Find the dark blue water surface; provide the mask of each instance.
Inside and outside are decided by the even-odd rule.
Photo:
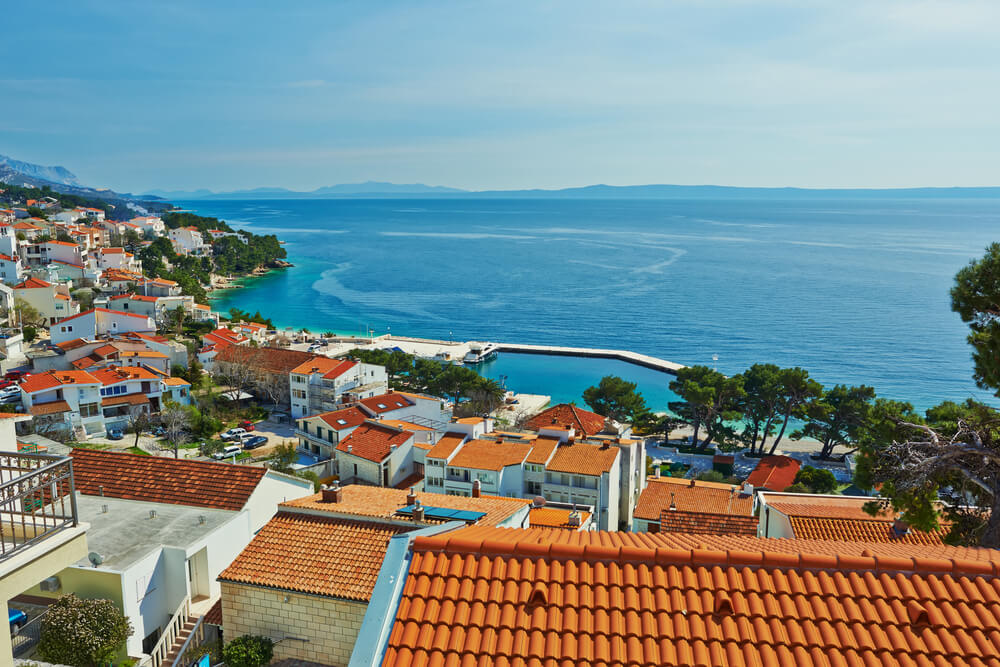
[[[965,327],[950,309],[948,292],[955,272],[1000,235],[1000,202],[985,200],[794,201],[456,200],[390,200],[196,201],[185,206],[258,233],[275,233],[284,241],[294,268],[258,279],[245,289],[221,293],[213,308],[259,310],[279,324],[322,331],[391,333],[426,337],[489,340],[629,349],[686,364],[715,364],[722,372],[735,373],[756,361],[803,366],[824,383],[868,383],[882,395],[908,400],[923,409],[945,399],[989,396],[974,387]],[[557,400],[578,400],[581,390],[611,371],[636,380],[655,408],[669,401],[666,376],[618,362],[504,354],[486,369],[491,376],[506,375],[512,389],[550,394]]]

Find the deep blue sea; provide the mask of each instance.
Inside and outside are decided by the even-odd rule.
[[[691,200],[379,200],[192,201],[179,204],[257,233],[274,233],[284,240],[293,269],[273,272],[244,289],[221,293],[213,308],[260,311],[281,326],[307,327],[315,331],[391,333],[424,337],[489,340],[629,349],[686,364],[714,364],[723,372],[735,374],[756,361],[804,367],[823,383],[867,383],[884,396],[910,401],[920,408],[972,396],[995,401],[974,386],[965,326],[949,307],[949,291],[955,272],[1000,237],[1000,200],[695,201]],[[555,400],[578,400],[583,389],[611,372],[637,381],[652,407],[663,408],[670,397],[666,375],[618,362],[507,354],[484,368],[517,391],[551,394]]]

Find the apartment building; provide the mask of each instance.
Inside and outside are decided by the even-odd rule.
[[[141,272],[141,264],[137,258],[132,254],[119,247],[102,247],[95,250],[92,254],[92,259],[97,269],[104,271],[110,269],[114,269],[135,272]]]
[[[385,393],[388,387],[388,378],[384,367],[347,359],[335,359],[323,356],[317,356],[295,368],[289,374],[292,417],[297,419],[302,417],[336,410],[359,400],[372,398]]]
[[[21,301],[38,311],[39,315],[51,326],[59,321],[79,314],[79,305],[74,302],[69,295],[67,286],[63,284],[53,284],[37,278],[29,278],[13,286],[15,301]]]
[[[114,311],[102,308],[93,308],[76,315],[60,320],[51,326],[49,330],[52,343],[57,345],[64,342],[79,338],[87,338],[92,339],[98,336],[130,332],[147,333],[156,333],[156,324],[153,318],[144,315]]]
[[[633,511],[644,483],[645,452],[643,442],[620,438],[576,439],[575,430],[549,426],[534,434],[483,433],[475,437],[468,433],[449,433],[439,439],[436,445],[425,454],[424,487],[427,491],[451,495],[471,496],[473,484],[478,482],[483,493],[519,497],[541,496],[550,501],[566,504],[588,505],[595,508],[594,525],[601,530],[628,529]]]
[[[54,261],[60,261],[80,266],[86,265],[88,257],[86,248],[76,243],[54,240],[50,240],[39,243],[24,244],[24,258],[30,266],[44,266]]]
[[[168,236],[174,246],[176,253],[184,255],[200,255],[210,251],[211,246],[205,242],[201,233],[196,227],[191,226],[189,227],[183,227],[169,230]]]
[[[81,439],[105,433],[104,419],[101,407],[101,382],[87,371],[52,371],[30,375],[20,383],[21,398],[25,411],[33,416],[35,431],[43,435],[47,432],[67,432]]]

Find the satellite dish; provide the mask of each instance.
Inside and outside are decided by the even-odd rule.
[[[102,564],[104,561],[104,557],[100,554],[96,552],[91,552],[87,555],[89,560],[95,568]]]

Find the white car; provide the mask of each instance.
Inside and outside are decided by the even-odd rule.
[[[226,458],[232,457],[241,453],[243,448],[238,445],[229,445],[219,452],[212,454],[212,458],[218,460],[222,460]]]
[[[232,428],[220,434],[220,438],[224,441],[235,440],[240,440],[249,433],[243,428],[235,427],[237,428]]]
[[[20,402],[21,398],[21,391],[16,388],[11,389],[7,389],[0,391],[0,403],[13,403]]]

